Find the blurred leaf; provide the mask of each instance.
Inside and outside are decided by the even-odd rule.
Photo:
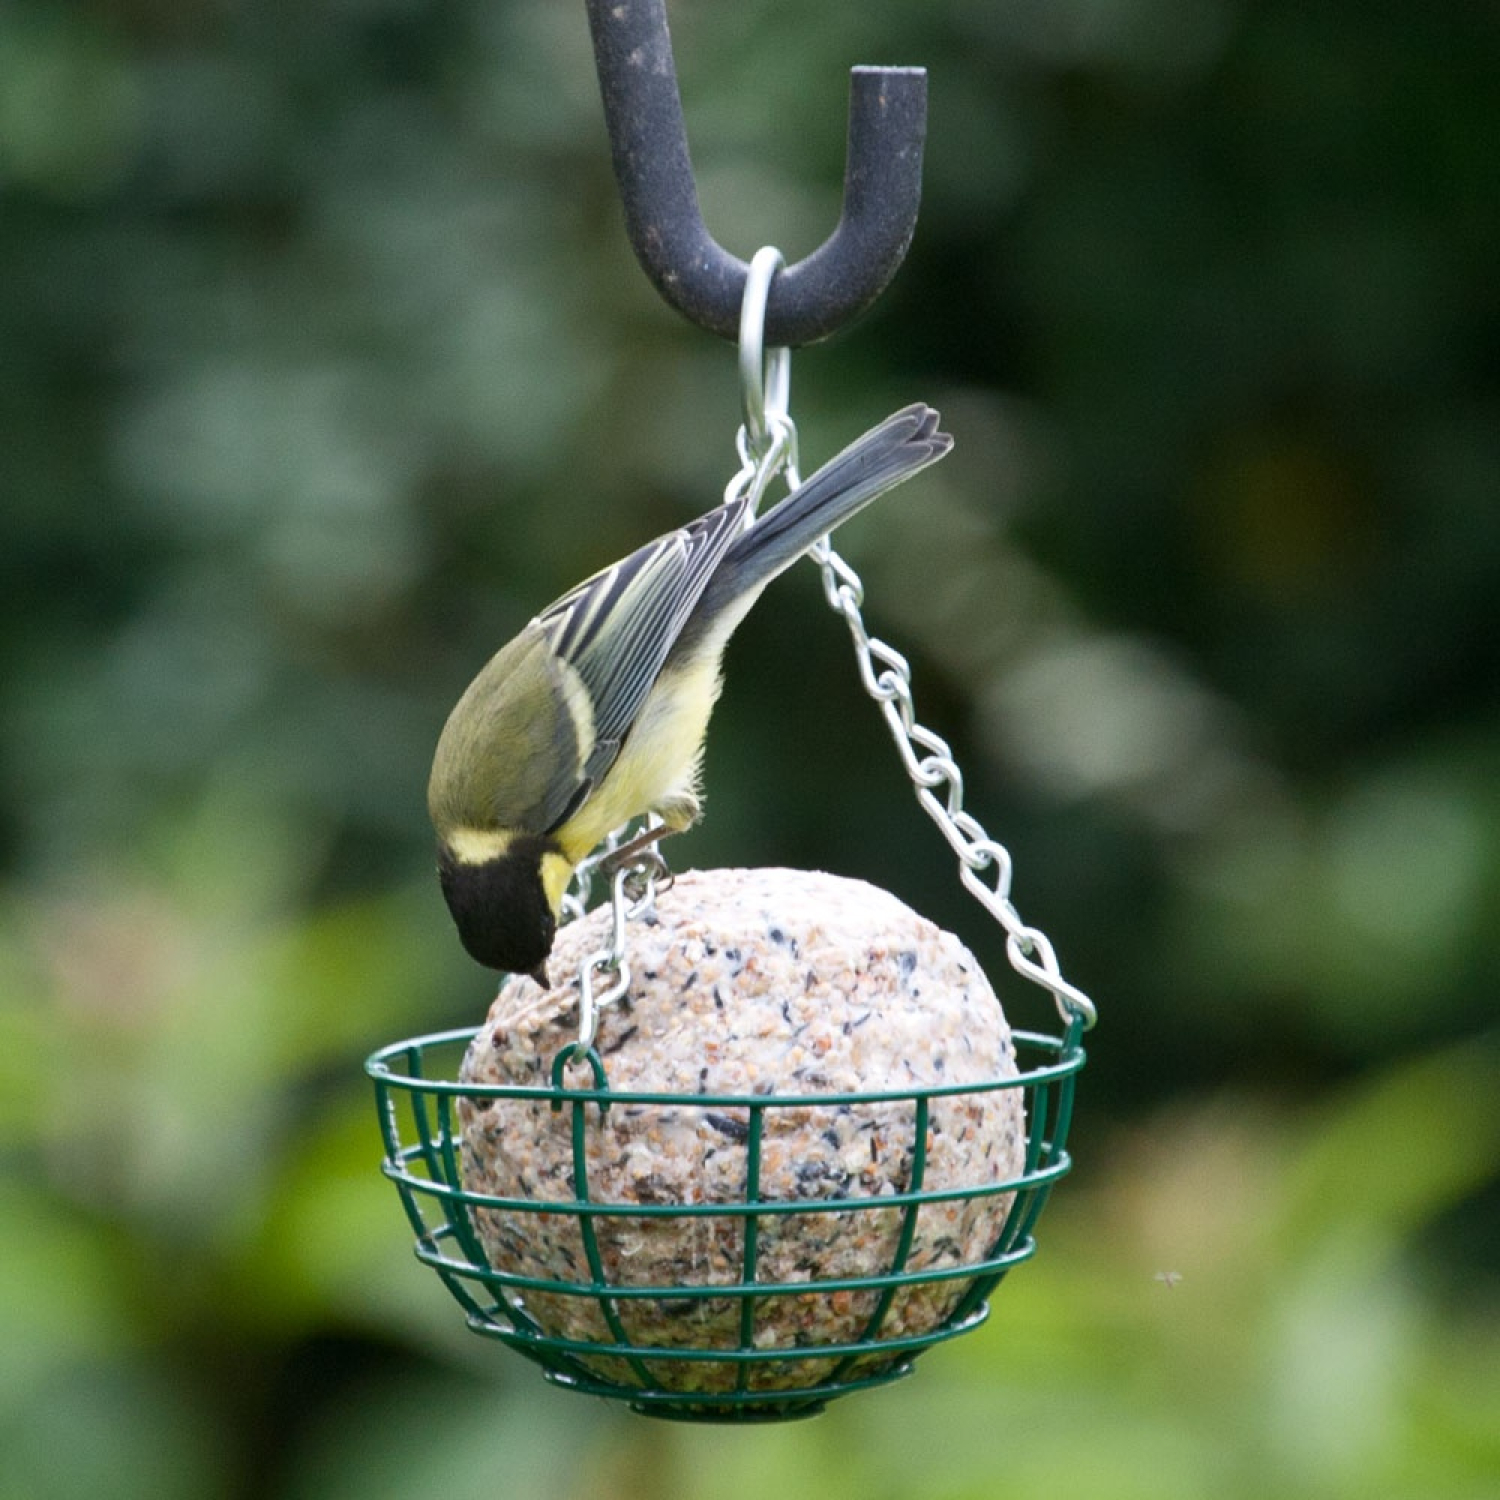
[[[1430,1218],[1500,1179],[1500,1053],[1492,1041],[1480,1040],[1410,1060],[1342,1092],[1316,1112],[1306,1149],[1287,1176],[1286,1234],[1290,1242],[1315,1252],[1330,1239],[1391,1244],[1406,1240]]]
[[[0,1413],[0,1433],[5,1436],[7,1492],[43,1500],[82,1500],[105,1493],[123,1500],[213,1500],[233,1494],[224,1436],[197,1396],[164,1371],[140,1360],[97,1364],[55,1374],[33,1387],[13,1411]]]
[[[43,1380],[89,1361],[111,1358],[128,1350],[142,1335],[132,1304],[129,1257],[114,1234],[101,1232],[99,1223],[53,1202],[39,1186],[0,1176],[0,1298],[0,1412]]]

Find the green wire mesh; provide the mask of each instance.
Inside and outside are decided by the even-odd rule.
[[[369,1058],[385,1146],[384,1172],[395,1184],[416,1235],[416,1255],[436,1272],[478,1334],[497,1339],[540,1365],[548,1381],[568,1389],[628,1402],[639,1413],[686,1420],[767,1421],[814,1415],[838,1396],[904,1377],[922,1350],[978,1327],[988,1317],[988,1298],[1009,1270],[1035,1253],[1033,1231],[1053,1184],[1066,1173],[1075,1077],[1085,1061],[1076,1016],[1059,1036],[1015,1031],[1018,1075],[985,1083],[848,1094],[723,1096],[611,1091],[598,1053],[586,1052],[592,1087],[568,1087],[560,1053],[548,1087],[462,1084],[458,1065],[475,1032],[461,1029],[390,1044]],[[744,1111],[747,1172],[742,1198],[689,1204],[603,1201],[591,1194],[585,1146],[591,1122],[608,1109],[690,1109]],[[761,1146],[770,1112],[823,1106],[854,1110],[874,1105],[911,1108],[914,1150],[903,1192],[813,1199],[774,1199],[761,1193]],[[524,1099],[571,1113],[573,1195],[543,1200],[504,1198],[470,1191],[463,1185],[460,1100]],[[1010,1179],[936,1190],[924,1186],[929,1111],[935,1098],[1023,1089],[1028,1127],[1023,1171]],[[610,1280],[599,1245],[604,1220],[735,1220],[743,1247],[737,1280],[727,1283],[626,1285]],[[756,1276],[761,1223],[771,1216],[890,1213],[903,1216],[889,1265],[875,1274],[777,1282]],[[575,1216],[586,1262],[551,1280],[496,1268],[484,1251],[476,1216],[499,1211],[539,1225],[556,1215]],[[983,1258],[915,1270],[907,1263],[919,1217],[926,1205],[1000,1194],[1014,1195],[1000,1231]],[[871,1307],[857,1339],[764,1347],[757,1340],[757,1324],[780,1298],[861,1299]],[[641,1298],[663,1308],[738,1307],[731,1342],[634,1342],[626,1327],[630,1305]],[[950,1310],[925,1332],[891,1332],[886,1319],[899,1293],[942,1282]],[[543,1312],[560,1298],[590,1299],[609,1338],[565,1336]]]

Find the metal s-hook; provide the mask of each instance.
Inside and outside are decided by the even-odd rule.
[[[748,266],[718,245],[703,222],[691,165],[664,0],[586,0],[608,133],[630,241],[645,272],[664,299],[698,325],[729,340],[737,336]],[[843,208],[836,229],[815,252],[775,276],[763,328],[767,345],[798,347],[826,337],[867,309],[892,278],[910,246],[919,207],[927,109],[925,68],[852,68]]]

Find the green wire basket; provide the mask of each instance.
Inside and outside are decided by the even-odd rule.
[[[1035,1253],[1034,1229],[1051,1188],[1071,1167],[1067,1147],[1076,1075],[1084,1064],[1083,1020],[1073,1015],[1060,1035],[1014,1032],[1018,1073],[992,1082],[849,1094],[721,1096],[611,1091],[599,1053],[566,1048],[553,1062],[550,1087],[458,1083],[460,1061],[475,1031],[458,1030],[392,1043],[369,1058],[385,1146],[384,1172],[395,1184],[416,1235],[416,1256],[436,1272],[477,1333],[498,1340],[540,1365],[548,1381],[567,1389],[628,1402],[637,1413],[684,1420],[767,1421],[814,1415],[836,1397],[904,1377],[922,1350],[978,1327],[988,1316],[987,1300],[1009,1270]],[[590,1121],[609,1109],[679,1109],[745,1111],[746,1176],[743,1195],[730,1200],[678,1204],[604,1201],[591,1192],[585,1151]],[[759,1187],[766,1117],[779,1109],[909,1107],[915,1144],[905,1190],[877,1195],[787,1200],[763,1196]],[[573,1195],[545,1200],[505,1198],[469,1191],[463,1183],[460,1099],[484,1106],[498,1097],[570,1111]],[[728,1283],[625,1285],[610,1281],[598,1243],[604,1221],[679,1218],[738,1222],[743,1251],[737,1279]],[[1004,1181],[934,1189],[924,1187],[929,1112],[935,1099],[1001,1090],[1023,1090],[1027,1129],[1023,1171]],[[875,1274],[783,1282],[757,1278],[757,1249],[762,1221],[771,1216],[892,1213],[902,1215],[889,1265]],[[574,1215],[586,1262],[566,1279],[548,1279],[496,1269],[484,1251],[475,1215],[498,1211],[541,1227],[553,1216]],[[924,1205],[1012,1193],[1002,1227],[982,1258],[912,1270],[907,1259]],[[779,1299],[847,1298],[860,1296],[872,1307],[856,1339],[766,1348],[756,1342],[757,1319]],[[730,1346],[633,1341],[625,1326],[634,1299],[652,1299],[657,1307],[735,1307],[738,1336]],[[948,1309],[937,1324],[921,1332],[881,1332],[898,1293],[940,1283]],[[563,1336],[534,1313],[562,1298],[590,1299],[609,1338]],[[590,1067],[593,1087],[569,1087],[564,1066],[581,1057]]]

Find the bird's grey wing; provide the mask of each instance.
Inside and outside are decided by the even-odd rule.
[[[595,742],[584,768],[587,781],[596,785],[612,764],[672,646],[726,551],[744,531],[749,500],[737,497],[679,529],[656,539],[580,584],[536,618],[554,652],[577,671],[592,698]]]

